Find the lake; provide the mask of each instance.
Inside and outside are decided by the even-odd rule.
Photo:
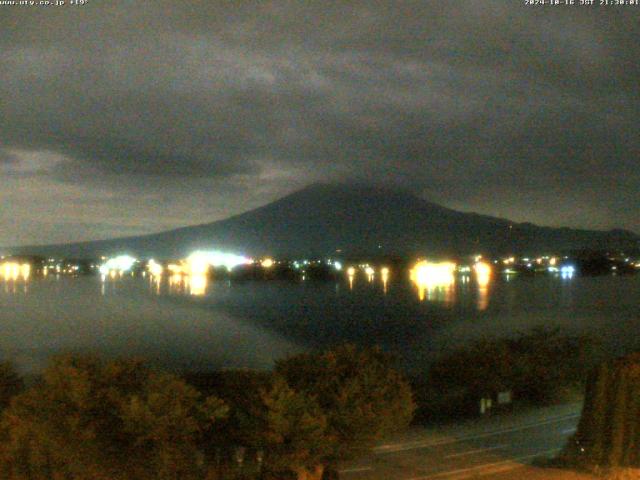
[[[24,372],[38,371],[52,354],[63,352],[99,352],[106,356],[139,356],[156,365],[176,370],[204,370],[226,367],[268,368],[278,358],[308,349],[327,347],[347,341],[362,344],[376,344],[398,355],[403,366],[414,373],[422,371],[438,353],[481,336],[510,335],[540,326],[557,327],[571,333],[588,333],[601,339],[609,352],[620,353],[640,347],[640,275],[562,278],[558,275],[496,277],[480,286],[474,278],[459,278],[448,286],[428,286],[420,291],[405,274],[391,274],[385,283],[378,277],[367,278],[364,273],[338,281],[260,281],[232,282],[225,280],[117,276],[103,278],[96,276],[0,279],[0,352],[4,358],[13,360]]]

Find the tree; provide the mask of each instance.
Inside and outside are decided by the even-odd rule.
[[[492,396],[501,391],[511,390],[515,398],[539,402],[545,402],[555,399],[567,388],[583,382],[597,353],[596,344],[588,337],[562,334],[558,329],[537,329],[514,337],[478,339],[469,345],[448,352],[435,361],[429,368],[428,380],[419,391],[421,407],[426,416],[437,417],[448,414],[457,415],[477,412],[479,399]]]
[[[377,348],[359,349],[352,345],[346,345],[321,354],[300,354],[276,363],[275,374],[284,378],[291,389],[317,403],[326,420],[325,440],[327,447],[322,463],[329,464],[363,453],[381,439],[394,431],[405,428],[411,421],[415,407],[410,386],[394,368],[392,358]]]
[[[260,449],[264,448],[264,443],[260,436],[260,432],[264,431],[266,427],[263,414],[264,406],[261,400],[261,391],[270,387],[273,377],[271,372],[245,369],[227,370],[201,375],[197,378],[192,377],[188,380],[202,391],[221,399],[229,406],[228,416],[216,423],[216,428],[206,433],[209,447],[229,449],[239,445]]]
[[[601,364],[589,378],[585,394],[585,400],[581,417],[576,433],[565,450],[565,456],[588,464],[606,467],[640,467],[640,352]]]
[[[173,375],[151,371],[139,361],[114,361],[105,363],[94,357],[57,357],[44,373],[42,382],[14,399],[11,405],[4,413],[0,427],[0,477],[14,480],[29,479],[105,479],[116,480],[153,478],[158,479],[195,478],[202,470],[202,457],[198,444],[202,431],[226,413],[226,406],[216,398],[202,399],[197,391]]]
[[[205,388],[224,400],[230,407],[229,414],[216,429],[207,435],[210,445],[210,454],[216,449],[224,454],[222,470],[231,470],[236,447],[248,447],[251,453],[263,452],[264,456],[262,467],[267,477],[281,480],[290,476],[305,478],[305,471],[315,472],[326,452],[326,419],[315,400],[290,388],[282,377],[268,372],[249,370],[227,370],[207,376]],[[257,468],[245,462],[245,471]]]
[[[230,443],[264,451],[264,467],[267,477],[279,480],[292,477],[301,480],[320,480],[327,466],[332,466],[339,460],[357,455],[391,432],[406,427],[410,421],[415,407],[409,385],[392,366],[392,359],[378,349],[360,349],[347,345],[328,352],[297,355],[278,362],[273,373],[250,371],[225,371],[206,382],[213,392],[230,405],[229,415],[218,432],[223,438],[209,437],[213,443],[225,439]]]
[[[268,471],[277,473],[289,470],[295,472],[299,480],[321,479],[324,467],[323,462],[332,447],[332,440],[327,434],[327,416],[322,411],[315,399],[303,393],[294,391],[282,377],[275,377],[271,387],[261,391],[261,400],[263,405],[262,422],[266,428],[259,433],[268,449],[265,466]]]
[[[17,374],[12,364],[8,362],[2,362],[0,365],[0,411],[4,410],[9,404],[12,398],[21,392],[24,386],[22,378]]]

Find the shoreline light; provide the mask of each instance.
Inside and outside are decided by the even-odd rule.
[[[434,263],[426,261],[419,261],[413,268],[410,273],[412,280],[417,283],[427,285],[447,285],[454,282],[454,273],[456,268],[456,264],[452,262],[444,262]]]
[[[455,282],[455,278],[454,273],[457,266],[454,262],[440,262],[436,263],[427,261],[418,261],[410,271],[410,280],[414,282],[418,289],[418,294],[421,301],[425,299],[426,293],[436,290],[441,289],[449,291]]]
[[[563,279],[571,279],[574,275],[576,270],[574,266],[572,265],[565,265],[560,268],[560,272],[562,280]]]
[[[112,271],[121,273],[128,272],[133,266],[137,261],[135,258],[128,255],[121,255],[109,259],[103,264],[99,268],[100,273],[104,275],[108,275]]]
[[[158,277],[162,275],[164,271],[164,267],[160,264],[155,261],[156,260],[151,259],[148,263],[147,268],[149,272],[152,276]]]
[[[476,275],[476,280],[479,285],[483,287],[488,285],[490,281],[492,273],[492,269],[491,265],[485,262],[479,261],[475,263],[473,268]]]
[[[197,265],[197,268],[201,270],[210,266],[215,268],[218,267],[226,267],[229,272],[234,268],[241,265],[247,265],[253,262],[250,258],[238,255],[216,251],[196,251],[189,256],[187,260],[190,265],[193,264]]]
[[[31,273],[31,266],[29,263],[5,262],[1,264],[0,272],[0,276],[7,280],[11,280],[15,281],[21,278],[26,281],[30,277]]]
[[[383,291],[385,295],[387,292],[387,287],[389,276],[389,268],[387,267],[382,267],[380,271],[381,275],[381,279],[383,284]]]

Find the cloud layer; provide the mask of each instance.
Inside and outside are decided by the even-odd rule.
[[[603,228],[618,226],[640,231],[640,223],[633,207],[640,203],[639,139],[637,135],[640,7],[529,7],[518,1],[498,1],[315,2],[91,1],[84,7],[0,7],[0,202],[0,245],[67,241],[140,233],[213,220],[252,208],[317,180],[355,180],[403,186],[447,206],[547,224]]]

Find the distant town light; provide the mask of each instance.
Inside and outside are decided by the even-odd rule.
[[[196,252],[187,257],[187,273],[192,276],[205,275],[209,272],[210,264],[207,255],[201,252]]]
[[[206,269],[210,266],[215,267],[225,267],[230,271],[234,268],[240,265],[244,265],[252,263],[251,259],[243,256],[217,251],[196,251],[189,256],[187,260],[191,265],[192,260],[200,267],[198,267],[201,271],[206,265]]]
[[[185,273],[183,268],[181,265],[177,264],[170,264],[167,266],[167,270],[173,275],[180,275],[184,273]]]
[[[20,266],[20,272],[22,277],[26,279],[27,278],[30,276],[31,269],[31,265],[26,263]]]
[[[485,262],[476,262],[474,266],[474,270],[476,275],[477,284],[481,286],[486,286],[489,284],[492,273],[492,268],[490,264]]]
[[[121,273],[128,272],[132,268],[136,261],[135,258],[128,255],[121,255],[109,259],[103,264],[99,268],[100,273],[104,275],[108,274],[112,271]]]
[[[188,286],[190,295],[195,296],[201,296],[205,295],[207,289],[208,281],[207,276],[203,274],[198,274],[192,275],[188,278]]]
[[[150,274],[156,277],[162,276],[164,270],[163,266],[155,261],[156,260],[150,259],[147,265],[147,268]]]
[[[380,273],[381,271],[381,277],[383,285],[383,291],[386,295],[387,291],[387,287],[389,276],[389,268],[387,267],[382,267]]]
[[[29,278],[31,271],[31,265],[27,263],[22,264],[15,262],[4,262],[0,270],[0,275],[6,279],[15,281],[21,277],[25,280]]]
[[[455,282],[454,273],[456,269],[456,264],[452,262],[446,262],[434,263],[426,261],[420,261],[414,265],[410,272],[410,277],[417,287],[419,294],[419,299],[422,301],[425,297],[425,293],[429,290],[440,288],[444,288],[449,289]]]
[[[560,270],[561,276],[564,279],[569,279],[573,277],[575,272],[575,267],[571,265],[564,265],[566,266],[562,266]]]
[[[417,263],[411,271],[411,276],[414,281],[421,284],[428,284],[433,285],[453,283],[454,279],[453,274],[457,264],[450,262],[433,263],[426,261],[422,261]]]

